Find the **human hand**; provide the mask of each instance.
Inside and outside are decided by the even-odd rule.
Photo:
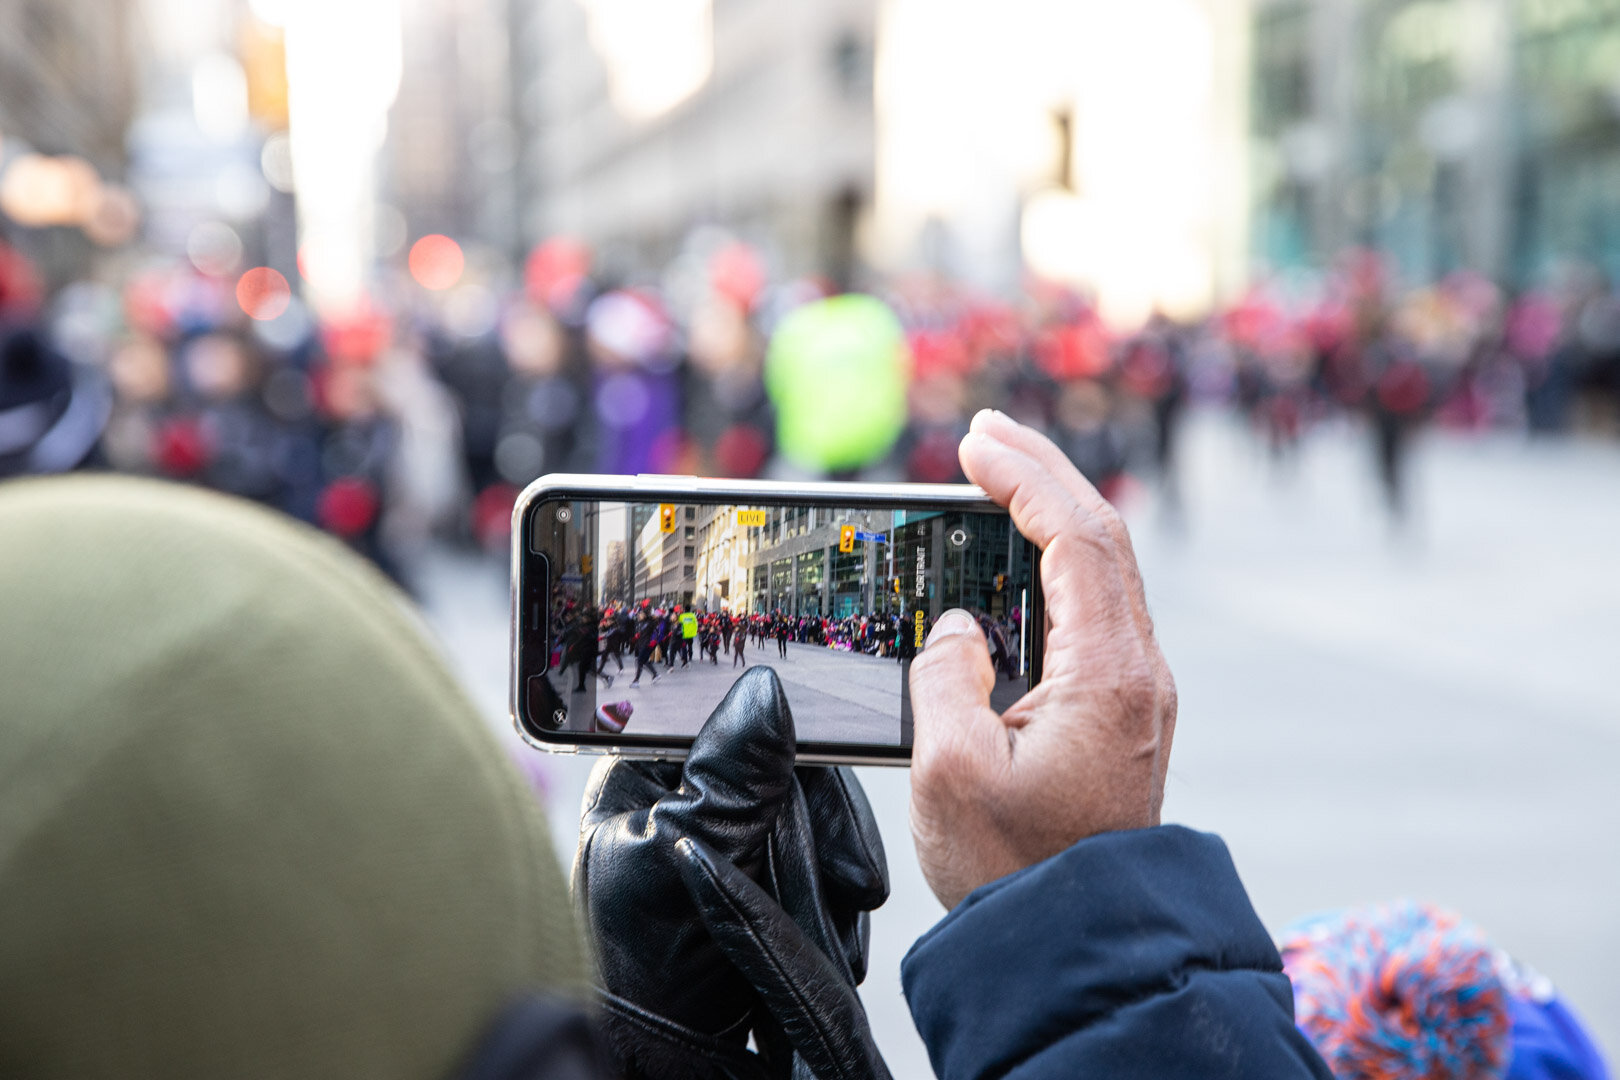
[[[795,739],[792,719],[776,673],[760,666],[743,675],[705,723],[683,766],[609,758],[597,766],[588,785],[574,877],[575,901],[595,946],[605,1035],[628,1080],[779,1078],[808,1073],[821,1080],[888,1080],[855,988],[866,972],[868,912],[887,898],[888,880],[881,840],[864,794],[849,769],[794,767]],[[758,1054],[746,1050],[752,1032]]]
[[[979,412],[958,451],[965,474],[1010,512],[1017,529],[1041,550],[1040,571],[1047,613],[1041,682],[1001,716],[989,704],[995,676],[982,632],[969,614],[951,610],[940,617],[909,673],[914,720],[911,823],[922,872],[941,903],[953,908],[973,889],[1061,852],[1079,840],[1099,833],[1158,825],[1177,708],[1175,684],[1154,637],[1131,541],[1118,514],[1050,440],[996,411]]]

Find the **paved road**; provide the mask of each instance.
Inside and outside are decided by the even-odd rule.
[[[611,685],[594,679],[584,692],[575,691],[577,675],[571,671],[555,682],[568,689],[570,712],[589,710],[604,702],[629,701],[634,708],[626,732],[694,735],[746,666],[770,666],[783,681],[799,739],[808,742],[899,743],[902,666],[897,661],[789,641],[785,658],[773,638],[762,648],[750,643],[743,656],[745,664],[722,652],[715,662],[695,657],[689,666],[657,664],[659,679],[645,673],[635,681],[635,658],[626,655],[622,672],[611,658],[605,666]],[[1003,710],[1020,694],[1022,684],[1000,677],[992,701]]]
[[[1186,525],[1178,530],[1162,522],[1149,491],[1125,502],[1158,628],[1181,692],[1181,712],[1164,816],[1224,835],[1263,919],[1274,929],[1321,908],[1401,896],[1432,900],[1468,914],[1503,946],[1556,980],[1614,1056],[1620,1049],[1620,679],[1615,675],[1620,646],[1620,449],[1611,444],[1529,444],[1514,438],[1430,438],[1418,447],[1415,520],[1394,531],[1380,512],[1364,438],[1351,428],[1316,433],[1293,465],[1276,469],[1243,431],[1221,416],[1195,417],[1185,445]],[[894,897],[874,918],[872,972],[862,993],[896,1076],[927,1076],[927,1063],[899,994],[898,962],[912,941],[942,914],[918,871],[906,823],[907,771],[861,769],[889,847]],[[424,579],[433,618],[493,719],[504,713],[507,634],[502,570],[442,558]],[[587,760],[545,759],[559,852],[570,857]]]
[[[789,642],[787,658],[780,657],[777,643],[771,639],[763,649],[751,644],[742,654],[747,666],[769,665],[783,679],[799,739],[807,741],[899,742],[900,666],[897,661]],[[636,662],[628,655],[622,676],[611,659],[605,670],[613,679],[611,686],[596,685],[595,703],[628,700],[635,708],[626,732],[694,734],[745,667],[723,652],[715,663],[695,657],[688,667],[658,665],[661,676],[656,680],[644,672],[637,685],[631,686]],[[570,696],[570,708],[591,707],[591,691]],[[570,673],[566,681],[571,691],[575,679]]]

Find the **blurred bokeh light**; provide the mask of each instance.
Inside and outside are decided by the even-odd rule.
[[[465,266],[465,258],[459,245],[449,237],[433,234],[420,239],[413,244],[409,253],[408,264],[412,277],[424,288],[435,291],[443,291],[451,288],[461,279]]]
[[[280,273],[270,267],[259,267],[249,270],[241,276],[236,285],[236,296],[243,311],[251,318],[261,321],[269,321],[279,317],[287,311],[291,298],[288,282]]]

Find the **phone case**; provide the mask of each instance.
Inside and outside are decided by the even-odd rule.
[[[532,482],[519,496],[513,510],[511,555],[512,613],[510,710],[515,729],[528,745],[553,753],[616,754],[635,758],[667,760],[684,758],[690,738],[640,736],[637,741],[616,741],[634,710],[629,702],[602,701],[594,711],[590,732],[536,729],[524,721],[526,682],[532,682],[520,662],[526,644],[536,633],[524,612],[536,600],[524,572],[527,561],[550,567],[540,555],[526,553],[531,515],[540,505],[560,500],[667,502],[679,505],[741,503],[760,506],[811,505],[853,509],[914,507],[920,511],[957,510],[1005,514],[979,487],[968,485],[747,481],[668,475],[609,476],[590,474],[550,474]],[[910,745],[800,742],[799,760],[806,763],[908,765]],[[1028,657],[1029,687],[1039,682],[1040,630],[1044,622],[1037,561],[1031,568],[1029,587],[1031,601],[1025,621],[1030,634]],[[543,641],[530,641],[528,645],[549,648]],[[550,600],[548,595],[538,600],[549,608]]]

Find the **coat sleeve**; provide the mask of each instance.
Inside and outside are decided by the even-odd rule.
[[[1221,839],[1174,825],[1090,837],[1055,857],[978,889],[914,945],[902,964],[902,982],[914,1018],[940,1080],[1083,1078],[1178,1080],[1305,1078],[1331,1080],[1331,1074],[1294,1024],[1292,992],[1278,954],[1249,900]]]

